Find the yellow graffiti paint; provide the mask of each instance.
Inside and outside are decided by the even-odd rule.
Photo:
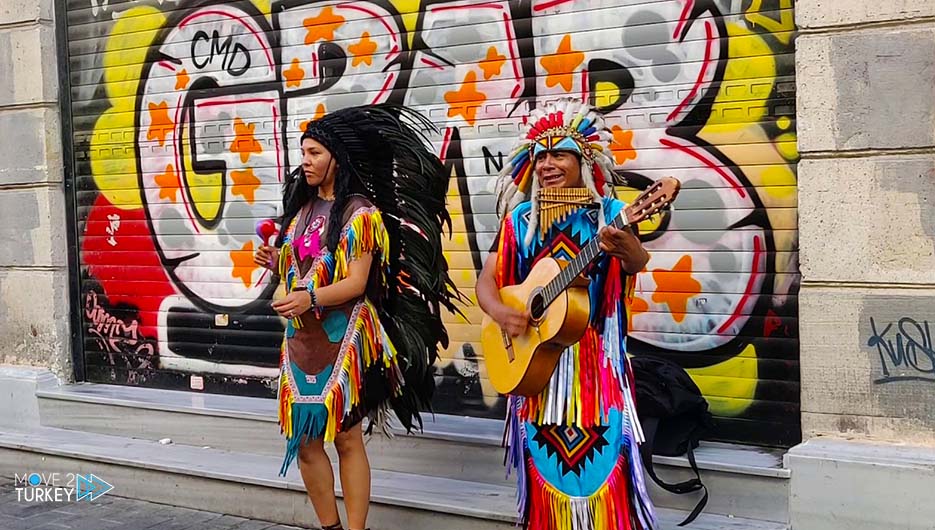
[[[762,27],[767,30],[779,39],[782,44],[791,44],[792,32],[795,28],[793,9],[793,0],[779,0],[780,18],[778,22],[773,18],[760,14],[764,9],[764,4],[763,0],[752,0],[746,12],[745,17],[752,25]],[[772,9],[771,6],[766,9]]]
[[[773,52],[767,42],[759,35],[750,31],[743,24],[727,24],[729,37],[728,42],[729,56],[722,83],[706,126],[736,122],[740,117],[741,127],[760,127],[753,121],[759,121],[766,117],[768,109],[766,102],[772,90],[776,75],[776,66]]]
[[[616,84],[609,82],[603,81],[596,83],[594,95],[595,99],[594,103],[600,107],[607,107],[618,102],[621,96],[620,88]]]
[[[412,47],[421,6],[421,0],[390,0],[390,2],[396,10],[400,13],[407,35],[407,41],[410,48]]]
[[[220,214],[224,176],[222,172],[198,174],[193,167],[191,154],[188,147],[190,143],[189,136],[189,127],[182,127],[181,142],[183,153],[182,158],[185,170],[184,174],[187,184],[187,189],[195,209],[202,218],[209,220],[215,219]]]
[[[743,414],[752,403],[756,393],[758,374],[758,361],[755,347],[751,344],[746,347],[741,354],[718,364],[702,368],[686,369],[688,373],[696,383],[709,404],[709,409],[714,416],[734,417]]]
[[[788,160],[793,161],[798,158],[797,144],[796,140],[797,138],[795,133],[784,133],[777,138],[777,148],[782,156]]]
[[[727,24],[729,36],[729,57],[722,84],[712,109],[711,117],[698,136],[717,146],[721,151],[743,169],[744,174],[757,189],[769,216],[773,216],[782,208],[794,207],[796,179],[791,163],[797,158],[796,135],[791,131],[783,134],[774,141],[770,139],[759,122],[764,119],[777,74],[773,51],[765,40],[742,24]],[[793,126],[792,118],[783,116],[777,120],[777,126],[785,130]],[[776,240],[777,251],[791,251],[792,238],[787,241]]]
[[[452,279],[457,287],[469,300],[469,306],[461,308],[464,313],[464,317],[447,312],[443,313],[442,319],[449,331],[449,346],[440,356],[439,367],[464,363],[464,350],[466,344],[470,344],[474,352],[481,352],[479,344],[471,344],[471,340],[477,340],[477,333],[475,327],[480,322],[482,315],[476,301],[473,288],[476,282],[477,273],[473,265],[457,179],[452,174],[448,191],[448,207],[452,220],[452,238],[442,237],[443,252],[451,268]],[[481,381],[484,399],[487,406],[493,406],[498,398],[486,378],[482,376]],[[466,333],[452,330],[458,329],[463,325],[470,325],[470,332]]]
[[[95,124],[90,147],[91,168],[95,184],[103,195],[115,206],[125,209],[136,209],[142,206],[137,174],[137,165],[134,149],[134,106],[139,82],[148,50],[166,19],[158,9],[151,7],[135,7],[121,14],[107,39],[102,60],[104,87],[112,106],[99,117]],[[113,143],[114,137],[123,139]]]
[[[769,166],[762,169],[758,175],[762,187],[757,189],[761,194],[766,193],[771,195],[778,200],[787,201],[796,199],[796,193],[795,178],[788,166]]]
[[[261,13],[269,20],[271,20],[272,10],[272,0],[250,0],[253,4],[258,10]]]

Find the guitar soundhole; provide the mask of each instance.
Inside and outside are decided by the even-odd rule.
[[[541,290],[537,290],[531,297],[529,306],[530,316],[533,321],[541,320],[544,315],[546,307],[545,306],[545,302]]]

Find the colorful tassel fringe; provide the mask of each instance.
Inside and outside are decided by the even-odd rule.
[[[335,369],[322,396],[301,396],[294,382],[284,340],[281,356],[281,372],[279,386],[279,419],[281,430],[287,440],[287,448],[280,474],[284,475],[296,457],[300,446],[309,440],[323,437],[325,441],[333,441],[348,415],[361,405],[366,372],[376,366],[380,366],[392,395],[397,396],[402,394],[403,376],[397,362],[397,352],[381,324],[375,306],[366,298],[355,307],[335,365]],[[350,262],[367,253],[378,253],[381,275],[385,275],[388,264],[388,254],[381,250],[389,248],[389,239],[379,210],[371,207],[357,209],[343,230],[338,248],[333,252],[324,252],[316,258],[305,280],[316,288],[335,283],[346,278]],[[299,278],[290,237],[286,237],[280,253],[279,269],[288,293],[305,287]],[[301,329],[301,321],[297,316],[289,322],[296,329]],[[387,417],[380,411],[367,411],[376,417]],[[293,235],[295,224],[294,220],[286,234]],[[319,308],[315,316],[322,317]]]
[[[643,525],[636,511],[640,511],[638,505],[631,505],[629,486],[629,473],[626,458],[621,457],[605,484],[589,497],[570,497],[555,489],[542,477],[531,463],[529,464],[530,504],[528,527],[535,530],[647,530],[653,527]]]
[[[279,419],[281,430],[287,440],[287,449],[281,472],[283,476],[296,456],[301,445],[310,439],[323,438],[327,442],[333,441],[337,433],[341,432],[345,418],[361,404],[364,387],[364,376],[367,371],[377,365],[381,366],[387,384],[394,396],[401,395],[404,376],[398,366],[396,351],[378,320],[377,311],[368,300],[364,300],[355,308],[351,321],[354,325],[349,328],[336,362],[335,371],[325,390],[323,397],[299,395],[289,367],[287,355],[283,346],[279,393]],[[312,411],[315,405],[323,405],[324,415]]]

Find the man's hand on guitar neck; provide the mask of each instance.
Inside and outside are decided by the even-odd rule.
[[[649,256],[635,233],[629,229],[620,230],[607,225],[598,233],[600,249],[608,254],[618,258],[621,262],[624,272],[631,275],[640,272],[649,260]]]

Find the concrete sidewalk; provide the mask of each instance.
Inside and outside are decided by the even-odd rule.
[[[105,495],[91,502],[46,502],[30,503],[18,501],[12,478],[0,476],[0,529],[9,530],[190,530],[300,530],[296,527],[279,525],[274,523],[210,512],[188,509]]]

